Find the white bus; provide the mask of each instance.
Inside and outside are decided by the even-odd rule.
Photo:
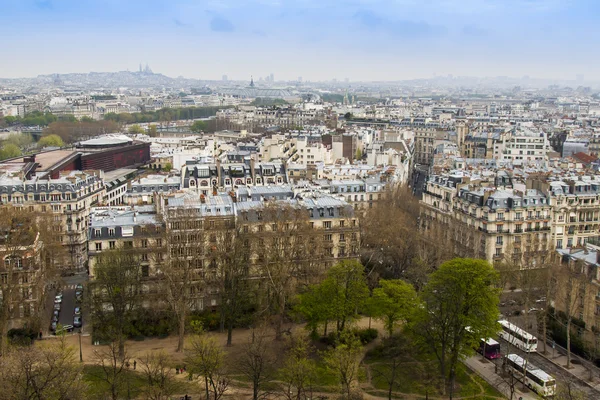
[[[537,352],[537,338],[523,330],[517,326],[505,320],[500,320],[499,323],[501,325],[502,329],[499,334],[501,338],[514,345],[522,350],[526,352]]]
[[[556,382],[554,378],[542,370],[527,362],[522,358],[515,354],[510,354],[505,357],[505,364],[509,372],[515,376],[515,378],[522,382],[535,392],[544,397],[554,396],[556,391]]]

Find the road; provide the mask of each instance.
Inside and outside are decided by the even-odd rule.
[[[583,392],[588,399],[596,399],[600,398],[600,391],[593,388],[580,379],[540,354],[534,352],[529,354],[511,345],[507,342],[501,339],[502,346],[502,353],[507,355],[507,347],[510,346],[509,353],[519,355],[536,367],[540,368],[555,378],[558,386],[564,387],[566,382],[571,382],[574,388]]]
[[[84,288],[87,281],[87,273],[81,273],[73,276],[60,278],[63,281],[59,284],[62,288],[63,297],[59,317],[59,323],[62,325],[73,325],[74,310],[76,306],[81,305],[76,303],[75,296],[75,289],[77,284],[84,284]],[[49,326],[53,311],[53,306],[54,298],[56,294],[57,290],[49,290],[48,293],[47,305],[48,321],[45,325],[44,331],[49,333]],[[86,315],[84,314],[82,318],[83,322],[82,333],[85,329]]]

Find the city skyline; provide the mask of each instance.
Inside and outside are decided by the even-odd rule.
[[[428,78],[438,75],[473,76],[502,76],[573,80],[580,74],[587,80],[599,80],[600,75],[593,67],[598,56],[589,51],[600,28],[595,26],[600,5],[592,1],[544,0],[471,0],[459,2],[437,0],[425,3],[413,0],[287,1],[270,0],[197,2],[186,0],[168,2],[161,0],[119,2],[115,0],[96,2],[65,0],[36,0],[30,1],[0,0],[3,11],[0,21],[0,34],[12,40],[10,59],[0,69],[2,78],[33,77],[44,74],[97,71],[101,72],[135,70],[140,61],[150,64],[155,71],[173,77],[219,80],[226,74],[231,81],[274,74],[277,80],[294,80],[300,75],[311,81],[348,78],[352,81],[397,80]]]

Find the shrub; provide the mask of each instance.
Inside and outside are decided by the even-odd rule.
[[[8,338],[12,344],[21,345],[31,345],[36,338],[36,334],[33,330],[26,328],[16,328],[14,329],[10,329],[7,334]]]
[[[360,340],[363,345],[365,345],[375,340],[378,336],[378,332],[376,329],[372,328],[365,328],[367,329],[357,330],[354,333]]]

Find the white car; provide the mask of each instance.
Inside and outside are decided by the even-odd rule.
[[[63,302],[62,301],[62,294],[58,295],[56,295],[54,301],[55,304]]]

